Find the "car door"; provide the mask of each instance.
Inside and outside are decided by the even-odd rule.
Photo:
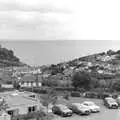
[[[57,107],[55,105],[52,109],[53,113],[56,114],[57,112]]]
[[[78,113],[78,109],[77,106],[73,106],[73,108],[72,108],[74,113]]]

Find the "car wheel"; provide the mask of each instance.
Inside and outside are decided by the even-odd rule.
[[[61,116],[64,117],[65,116],[64,113],[61,113]]]

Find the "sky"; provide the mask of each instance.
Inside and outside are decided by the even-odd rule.
[[[110,49],[111,49],[116,51],[120,49],[120,41],[102,40],[78,40],[62,40],[60,41],[56,40],[52,41],[48,40],[44,41],[28,41],[22,40],[24,41],[1,41],[2,48],[3,47],[4,47],[10,50],[13,50],[15,55],[20,58],[21,61],[27,64],[32,65],[41,65],[56,64],[60,62],[62,62],[72,60],[79,57],[88,55],[101,52],[105,52]]]
[[[0,39],[3,40],[120,40],[120,15],[119,17],[120,11],[120,1],[118,0],[64,0],[0,0]]]

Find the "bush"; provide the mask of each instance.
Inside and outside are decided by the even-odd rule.
[[[67,92],[63,97],[64,99],[69,100],[69,94]]]
[[[103,99],[107,97],[111,97],[113,96],[109,93],[103,92],[104,93],[100,93],[98,94],[98,98]]]
[[[78,88],[77,91],[81,92],[79,93],[84,93],[85,91],[85,89],[83,88]]]
[[[75,91],[77,92],[71,92],[71,96],[74,97],[80,97],[80,95],[81,97],[80,92]]]
[[[73,91],[75,89],[73,88],[69,87],[71,88],[65,87],[55,87],[55,90],[58,91]]]
[[[47,94],[49,92],[47,90],[43,89],[34,89],[35,94],[36,93]]]
[[[116,99],[117,98],[119,94],[115,93],[113,95],[112,93],[112,98]]]
[[[98,94],[95,92],[86,92],[84,97],[91,98],[98,98]]]
[[[120,91],[120,81],[116,81],[113,85],[112,88],[117,91]]]
[[[48,90],[46,89],[34,88],[23,88],[23,90],[33,92],[37,93],[46,94],[48,93]]]

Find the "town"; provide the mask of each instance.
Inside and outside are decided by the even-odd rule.
[[[1,114],[0,119],[3,120],[49,120],[66,119],[67,116],[69,119],[73,120],[77,118],[78,119],[85,116],[89,117],[93,113],[99,114],[107,109],[118,109],[120,104],[120,95],[119,91],[120,89],[119,85],[120,83],[119,79],[120,73],[120,68],[119,61],[120,51],[115,51],[109,50],[105,52],[95,54],[74,59],[74,60],[64,62],[56,64],[37,66],[31,66],[20,62],[19,58],[15,56],[13,51],[6,49],[1,46],[0,49],[1,64],[0,73],[0,108]]]

